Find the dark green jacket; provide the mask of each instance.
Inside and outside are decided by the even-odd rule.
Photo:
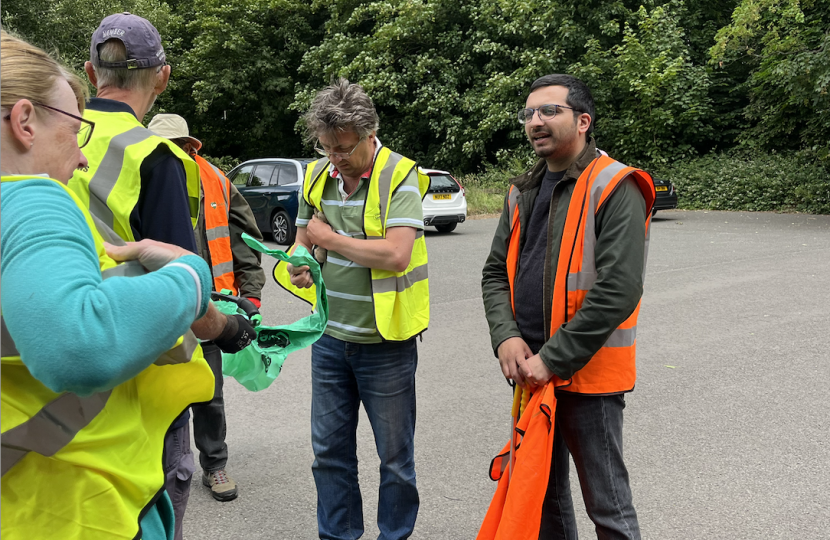
[[[583,151],[554,188],[549,215],[544,285],[544,323],[547,341],[539,353],[545,364],[560,378],[567,379],[584,366],[604,344],[612,332],[633,313],[642,295],[645,260],[645,235],[646,207],[644,198],[633,179],[624,180],[602,206],[596,216],[596,267],[598,276],[575,316],[551,337],[550,324],[554,282],[562,234],[570,200],[577,179],[599,153],[592,138]],[[498,346],[508,338],[521,336],[512,312],[506,262],[510,229],[506,197],[505,204],[483,272],[482,285],[483,300],[494,352],[497,357]],[[521,227],[520,251],[528,234],[527,225],[546,170],[546,161],[540,160],[530,171],[510,181],[520,190],[518,205]]]

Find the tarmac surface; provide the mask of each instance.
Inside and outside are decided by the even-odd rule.
[[[653,219],[645,292],[638,327],[638,379],[635,391],[626,397],[625,453],[643,539],[826,539],[830,537],[830,370],[827,351],[830,291],[830,217],[793,214],[663,211]],[[416,460],[421,507],[412,539],[474,539],[496,486],[487,476],[488,463],[507,441],[511,395],[491,350],[480,291],[480,277],[497,219],[468,220],[449,235],[426,231],[430,259],[431,323],[418,350]],[[290,355],[272,387],[254,394],[229,378],[225,382],[230,474],[239,484],[239,499],[225,503],[215,502],[195,474],[184,524],[185,539],[316,539],[316,494],[310,467],[313,459],[310,441],[310,349]],[[377,538],[376,517],[379,462],[367,418],[362,412],[357,438],[366,533],[363,538]],[[307,305],[284,292],[269,276],[275,260],[262,261],[269,277],[263,296],[265,324],[287,324],[308,314]],[[596,537],[585,512],[572,467],[572,486],[581,539]]]

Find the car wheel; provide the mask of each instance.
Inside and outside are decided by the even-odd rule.
[[[450,224],[436,225],[436,227],[437,231],[443,233],[448,233],[454,231],[457,226],[457,223],[448,223]]]
[[[294,241],[296,230],[295,226],[290,220],[288,214],[284,211],[276,211],[272,217],[271,222],[271,231],[275,242],[284,245],[291,245]]]

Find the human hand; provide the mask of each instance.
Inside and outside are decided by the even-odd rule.
[[[520,337],[511,337],[500,344],[497,351],[500,365],[505,378],[514,380],[521,388],[527,387],[527,383],[518,362],[524,363],[526,359],[532,356],[532,352],[524,340]]]
[[[156,271],[175,259],[194,254],[183,248],[177,246],[148,239],[145,239],[138,242],[129,242],[123,246],[117,246],[104,242],[104,246],[107,254],[113,259],[118,262],[123,262],[133,260],[138,260],[140,264],[150,271]]]
[[[539,353],[528,358],[520,369],[529,385],[534,386],[544,386],[553,377],[554,373],[546,366]]]
[[[330,249],[329,240],[333,235],[337,235],[333,231],[330,225],[322,221],[317,215],[313,215],[306,227],[306,233],[310,242],[315,245]]]
[[[309,288],[314,284],[308,266],[302,266],[296,267],[289,263],[286,263],[292,285],[299,288]]]

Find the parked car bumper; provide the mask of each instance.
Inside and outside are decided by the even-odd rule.
[[[653,207],[655,211],[660,210],[664,210],[673,209],[677,208],[678,202],[677,192],[670,193],[672,194],[658,192],[655,200],[654,207]]]
[[[453,223],[463,223],[466,219],[466,214],[453,214],[451,215],[424,216],[424,225],[428,226],[445,225]]]

